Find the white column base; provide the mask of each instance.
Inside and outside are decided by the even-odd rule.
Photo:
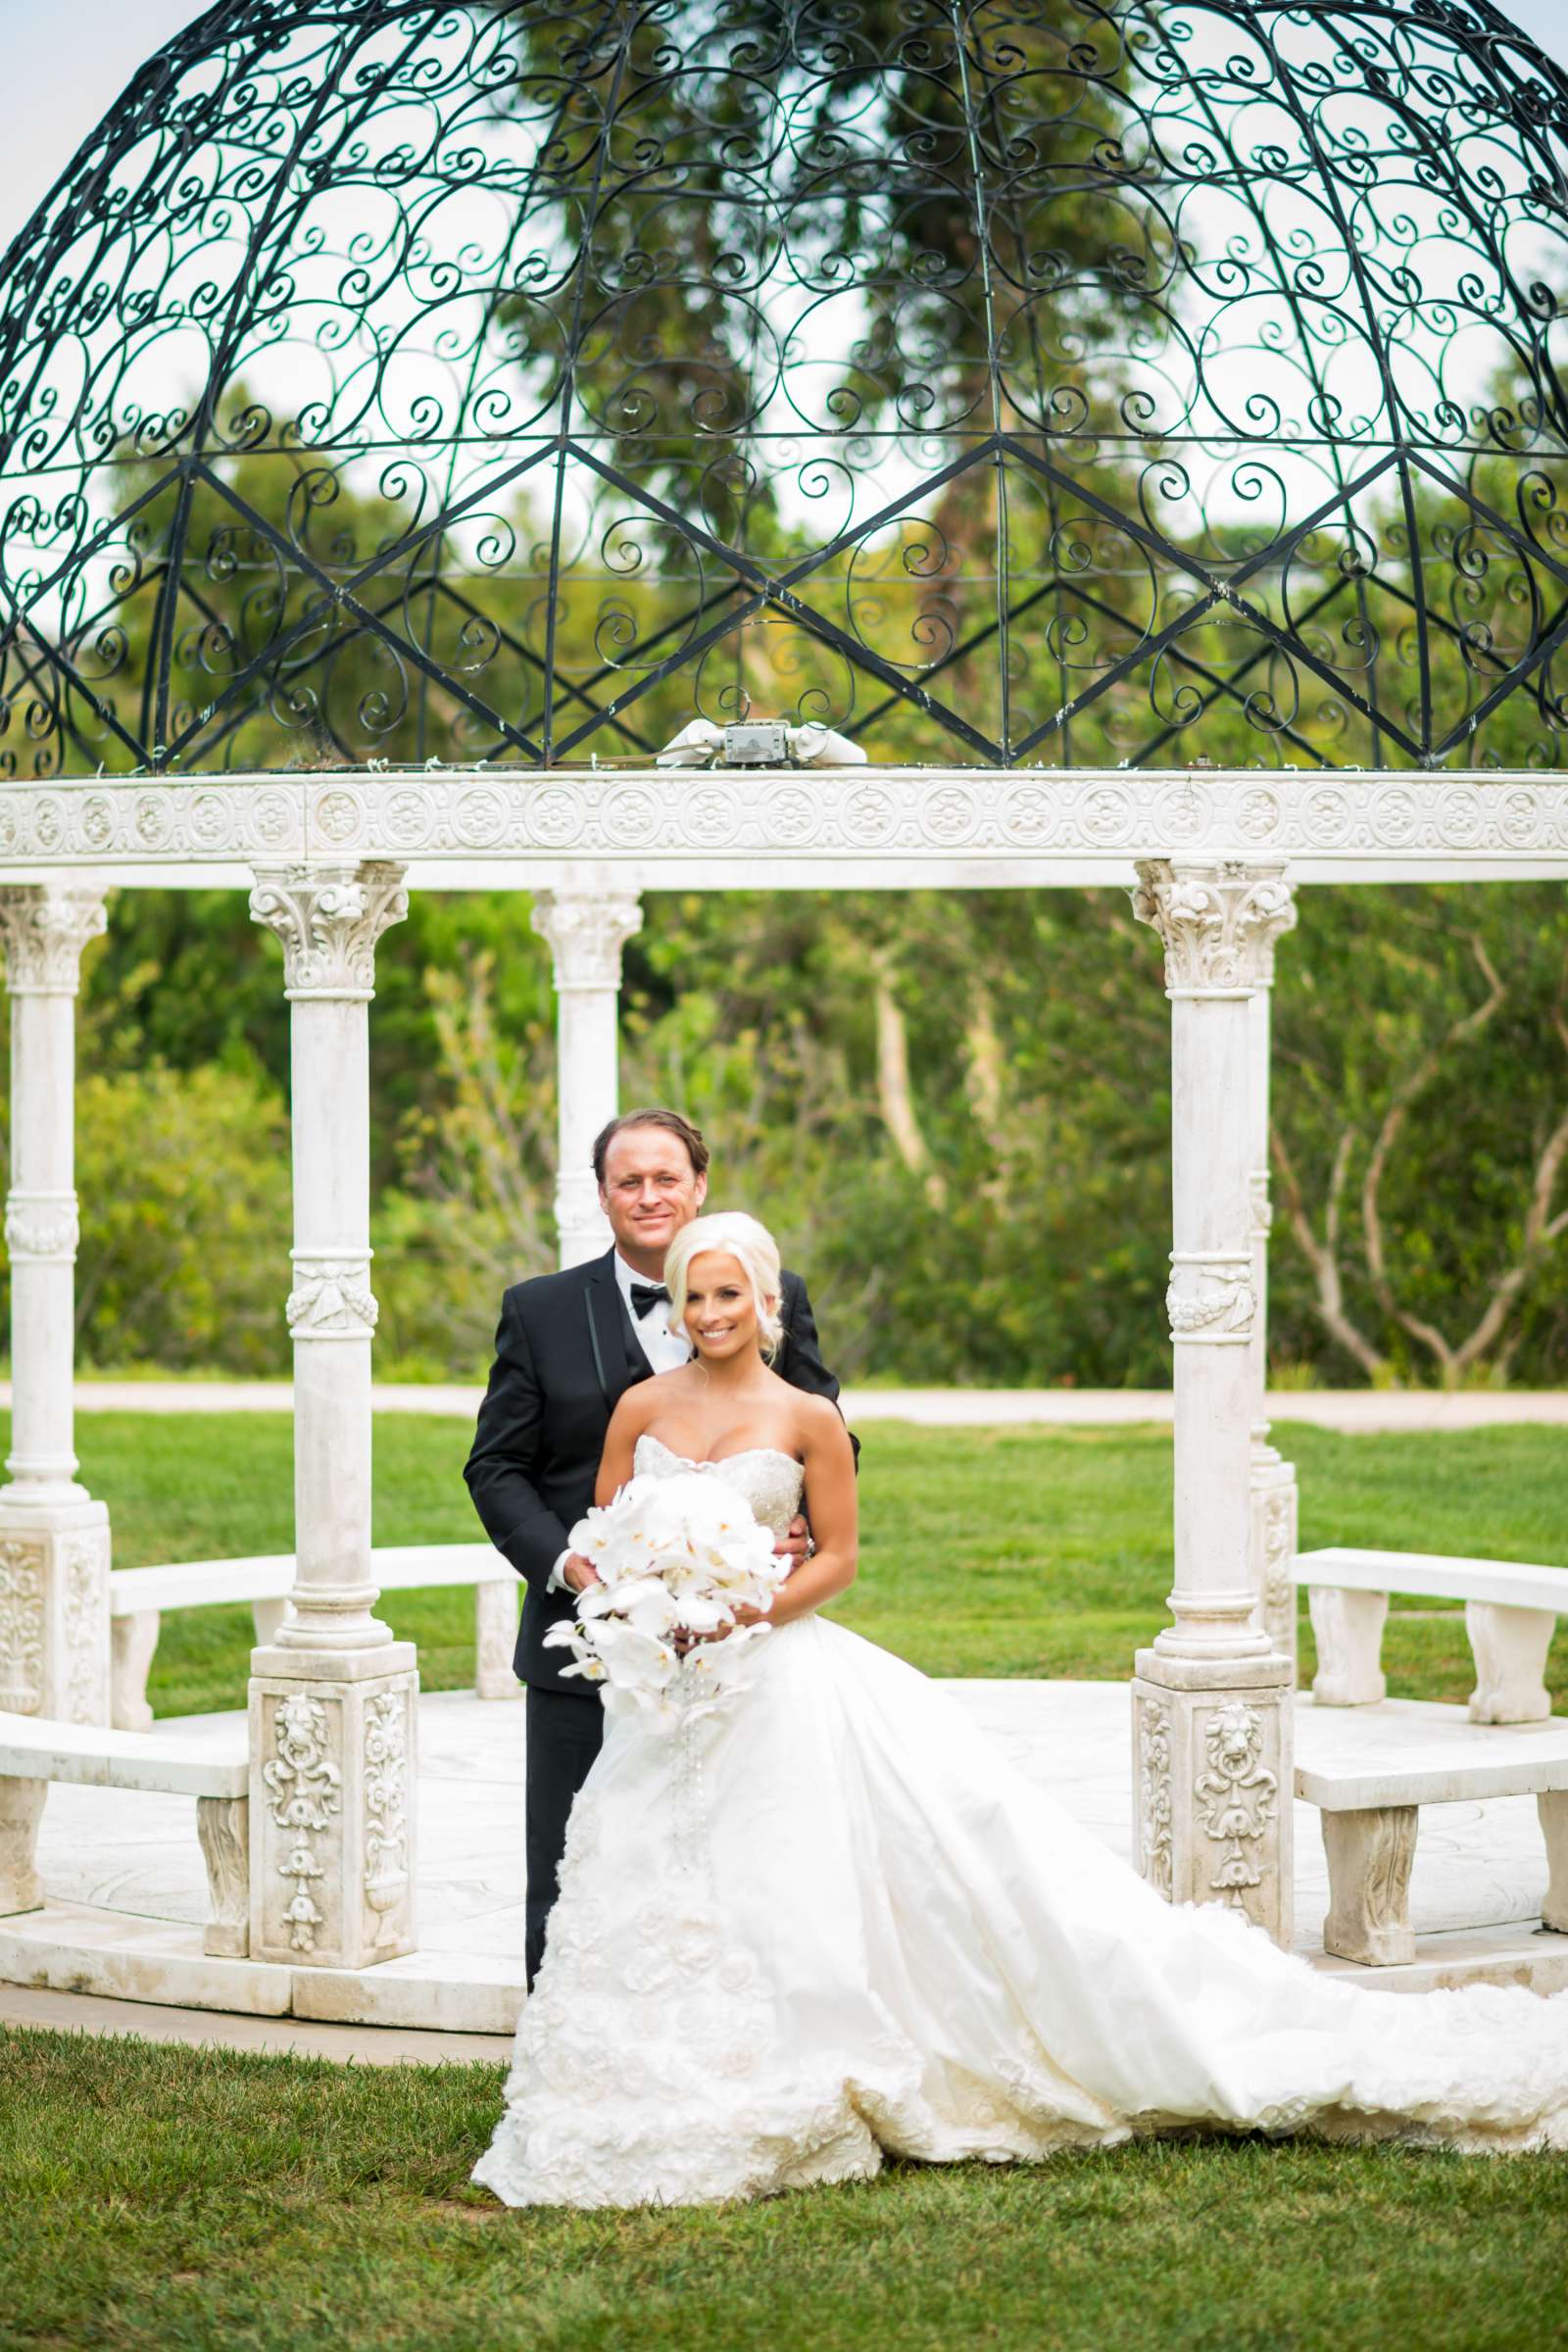
[[[1223,1902],[1243,1912],[1288,1948],[1293,1932],[1293,1690],[1290,1662],[1281,1656],[1201,1665],[1140,1650],[1133,1691],[1134,1731],[1135,1863],[1146,1879],[1172,1902]]]
[[[1295,1671],[1298,1661],[1298,1598],[1293,1572],[1298,1547],[1298,1495],[1294,1465],[1283,1460],[1273,1446],[1253,1441],[1250,1476],[1250,1549],[1258,1596],[1254,1623],[1268,1635],[1274,1651],[1290,1660]]]
[[[250,1949],[252,1958],[297,1966],[359,1969],[414,1949],[415,1768],[416,1676],[414,1644],[395,1642],[355,1657],[271,1648],[255,1651],[250,1689],[251,1818]]]
[[[112,1718],[111,1639],[109,1597],[110,1531],[106,1504],[89,1498],[31,1508],[9,1499],[9,1492],[0,1494],[0,1710],[83,1724],[108,1725]]]

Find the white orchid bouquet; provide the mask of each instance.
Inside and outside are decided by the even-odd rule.
[[[772,1532],[758,1520],[745,1496],[710,1472],[689,1471],[665,1477],[634,1476],[607,1505],[593,1507],[569,1533],[570,1548],[591,1561],[600,1579],[578,1594],[576,1615],[549,1628],[545,1646],[571,1650],[573,1660],[562,1673],[601,1685],[607,1711],[635,1708],[672,1729],[747,1687],[740,1673],[745,1651],[770,1630],[766,1624],[740,1621],[741,1610],[766,1611],[792,1565],[774,1552]]]

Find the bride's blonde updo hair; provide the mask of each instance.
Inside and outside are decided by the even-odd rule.
[[[670,1295],[669,1322],[678,1329],[684,1322],[690,1265],[697,1256],[710,1251],[732,1255],[739,1263],[750,1284],[765,1358],[771,1363],[782,1342],[780,1254],[773,1237],[759,1220],[741,1211],[699,1216],[683,1227],[667,1250],[663,1276]]]

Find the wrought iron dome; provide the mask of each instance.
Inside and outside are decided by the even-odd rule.
[[[643,760],[695,714],[827,720],[883,761],[1563,765],[1568,579],[1568,404],[1564,370],[1568,83],[1484,0],[223,0],[147,63],[0,265],[0,756],[11,776],[443,761]]]

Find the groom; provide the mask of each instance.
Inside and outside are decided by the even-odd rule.
[[[675,1110],[650,1107],[612,1120],[595,1141],[592,1164],[614,1246],[602,1258],[512,1287],[503,1298],[494,1363],[465,1476],[487,1536],[525,1580],[526,1592],[514,1665],[526,1694],[526,1974],[530,1989],[542,1958],[569,1811],[602,1742],[603,1713],[598,1692],[561,1675],[570,1656],[544,1647],[546,1629],[571,1612],[576,1592],[595,1576],[590,1563],[570,1552],[567,1532],[590,1505],[611,1414],[629,1386],[690,1360],[685,1333],[670,1330],[662,1266],[671,1240],[704,1206],[710,1152],[700,1132]],[[801,1390],[836,1398],[839,1385],[822,1362],[806,1286],[798,1275],[784,1272],[780,1309],[785,1335],[773,1368]],[[807,1522],[798,1516],[780,1549],[799,1559],[808,1547]]]

